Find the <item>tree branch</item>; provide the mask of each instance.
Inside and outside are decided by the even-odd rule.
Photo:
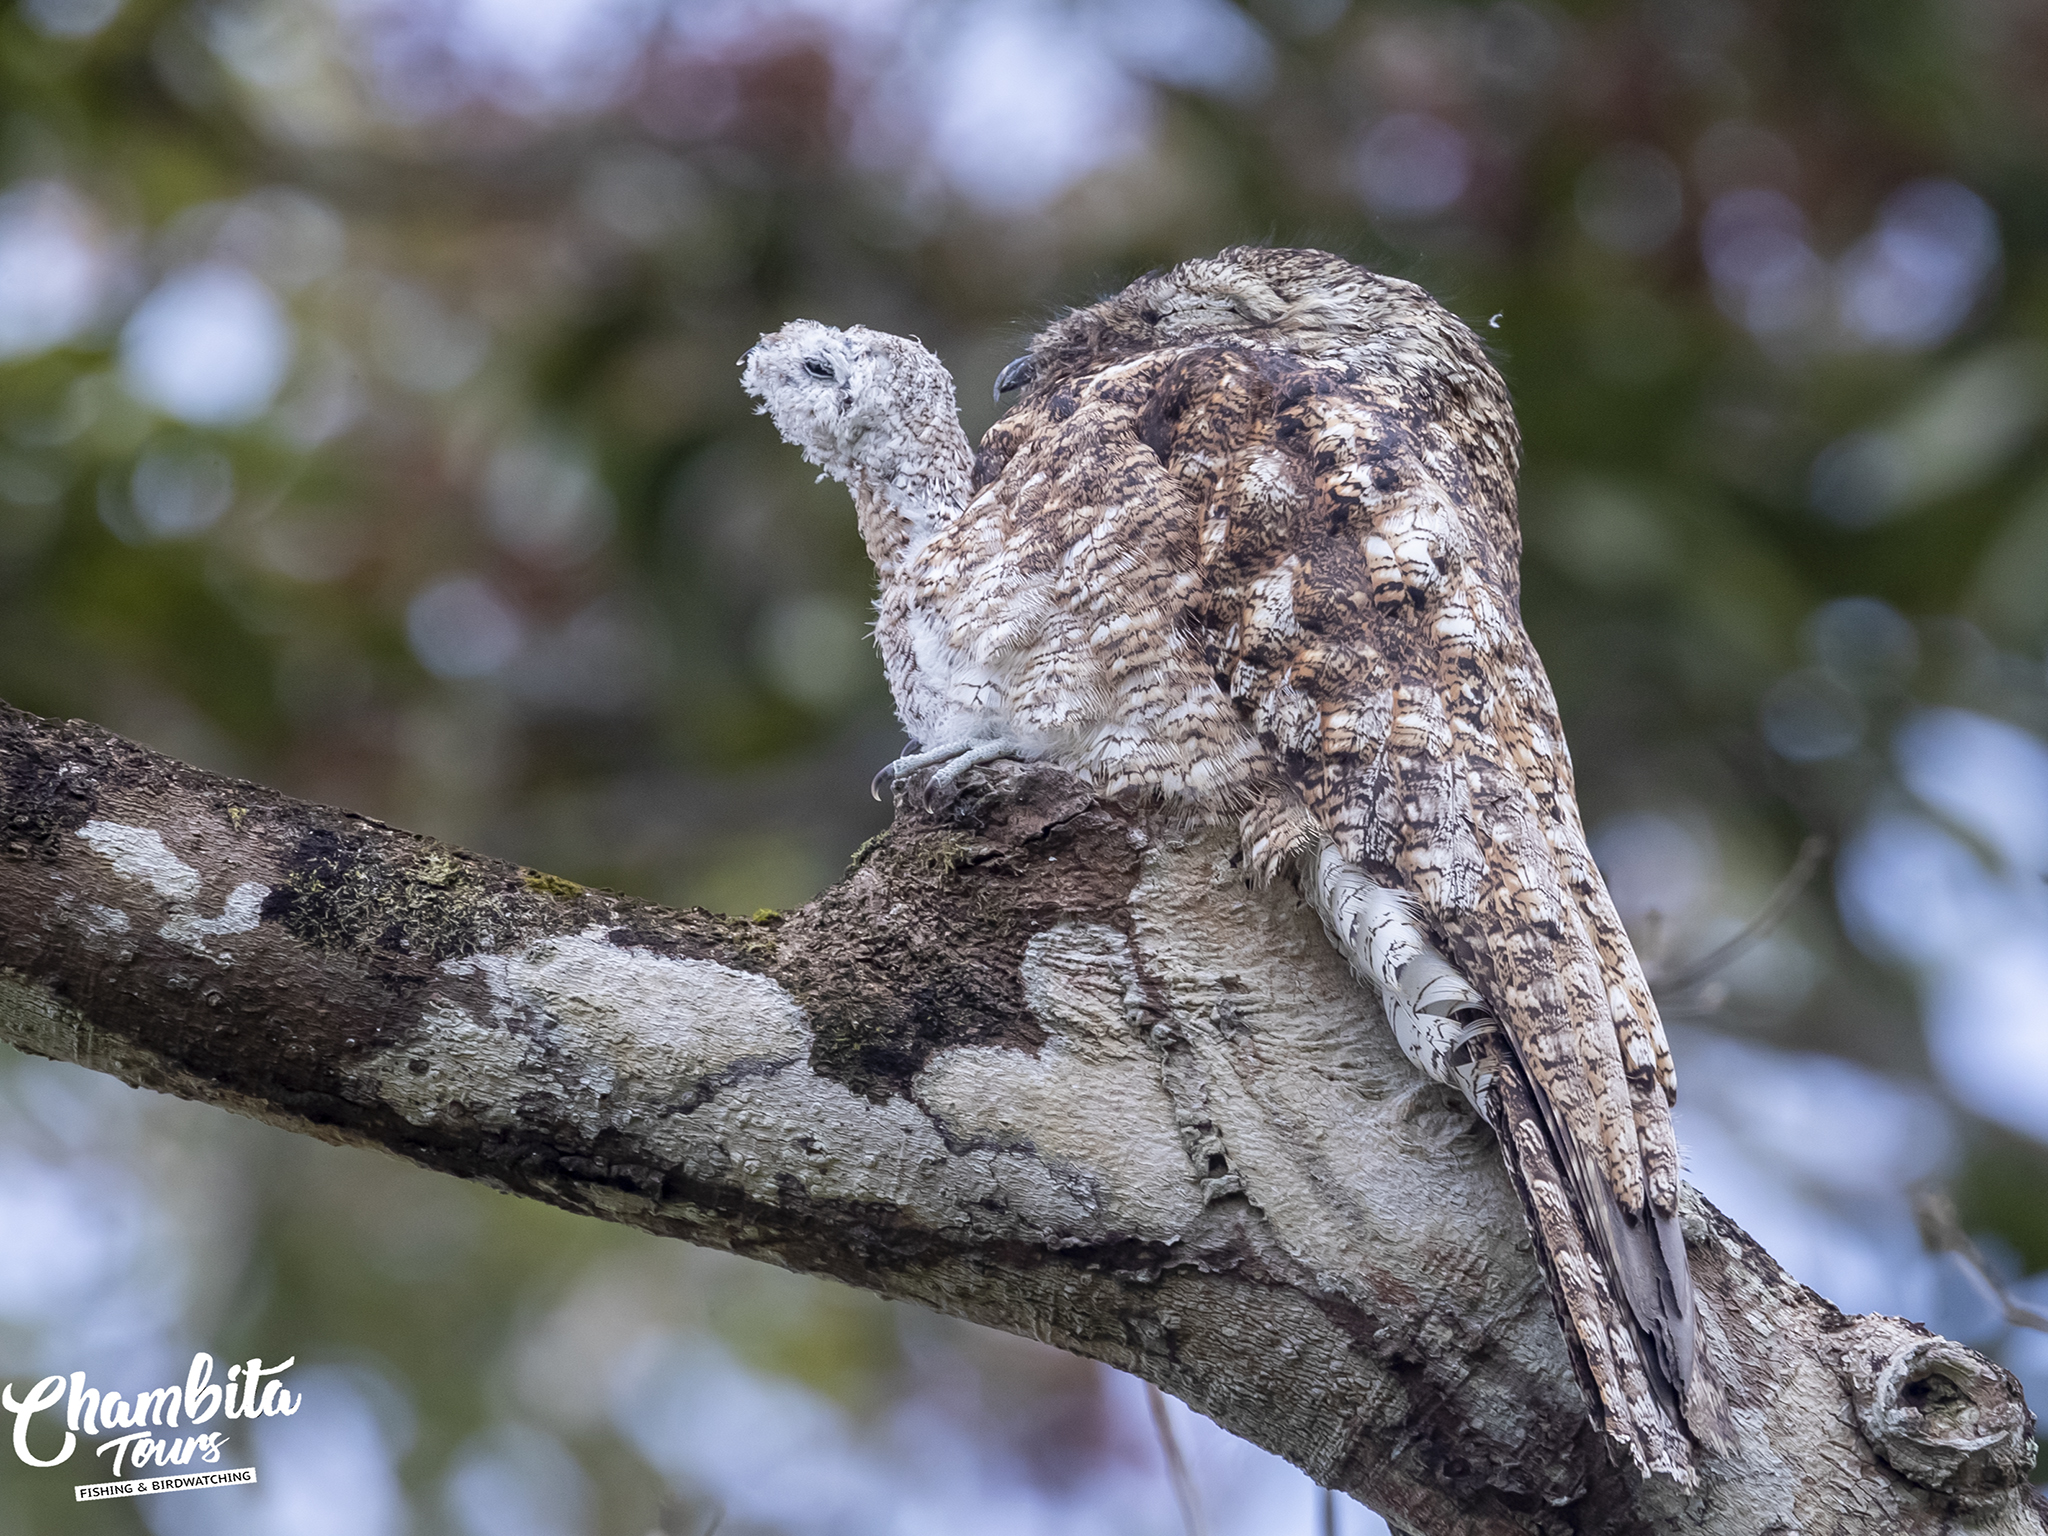
[[[1001,770],[942,819],[905,810],[842,882],[796,913],[751,923],[601,893],[176,763],[93,727],[0,709],[0,1036],[21,1048],[334,1141],[369,1146],[556,1205],[842,1280],[1045,1341],[1136,1373],[1417,1533],[1516,1533],[2048,1531],[2025,1485],[2034,1427],[2014,1378],[1992,1363],[1897,1318],[1841,1316],[1690,1191],[1685,1214],[1709,1363],[1728,1389],[1737,1438],[1692,1494],[1613,1465],[1586,1419],[1514,1199],[1489,1137],[1457,1099],[1414,1072],[1293,891],[1247,886],[1228,831],[1163,829],[1096,801],[1075,781],[1043,767]]]

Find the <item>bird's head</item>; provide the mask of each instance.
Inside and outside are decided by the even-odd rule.
[[[921,465],[960,436],[953,378],[937,357],[915,340],[856,326],[842,331],[811,320],[796,320],[767,335],[741,359],[743,388],[761,402],[756,411],[769,415],[783,437],[832,477],[851,483],[866,476],[888,481],[904,468]]]
[[[1417,285],[1370,272],[1342,258],[1316,250],[1242,246],[1146,275],[1115,295],[1064,316],[1035,338],[1030,352],[1004,369],[998,387],[1047,386],[1131,356],[1166,348],[1237,341],[1282,346],[1300,355],[1398,346],[1419,354],[1439,352],[1446,361],[1491,368],[1469,330]]]

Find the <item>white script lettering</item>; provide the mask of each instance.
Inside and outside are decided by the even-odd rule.
[[[75,1447],[77,1436],[67,1431],[62,1448],[55,1457],[48,1459],[36,1458],[28,1448],[27,1433],[29,1422],[35,1414],[55,1404],[64,1396],[65,1378],[54,1374],[39,1381],[24,1400],[16,1401],[11,1383],[0,1390],[0,1406],[16,1415],[12,1442],[18,1457],[28,1465],[38,1467],[53,1467],[68,1459]]]

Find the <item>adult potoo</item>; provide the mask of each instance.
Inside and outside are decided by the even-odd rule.
[[[1421,1068],[1462,1091],[1494,1126],[1528,1217],[1592,1418],[1646,1469],[1692,1482],[1691,1429],[1711,1443],[1720,1410],[1696,1363],[1694,1303],[1678,1216],[1680,1169],[1669,1113],[1675,1076],[1654,1001],[1585,841],[1552,689],[1519,618],[1518,434],[1505,386],[1472,332],[1420,289],[1319,252],[1242,247],[1175,267],[1056,321],[996,381],[1023,396],[972,453],[958,424],[951,375],[915,341],[799,320],[763,339],[744,361],[744,382],[789,441],[850,488],[881,583],[876,636],[903,723],[921,748],[884,771],[950,778],[1000,755],[1045,758],[1087,778],[1101,793],[1236,822],[1253,872],[1295,878]]]

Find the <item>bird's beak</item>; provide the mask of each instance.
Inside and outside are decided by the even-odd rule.
[[[1035,364],[1031,354],[1026,354],[1007,364],[997,375],[994,384],[994,398],[999,403],[1003,395],[1030,383],[1035,374]]]

